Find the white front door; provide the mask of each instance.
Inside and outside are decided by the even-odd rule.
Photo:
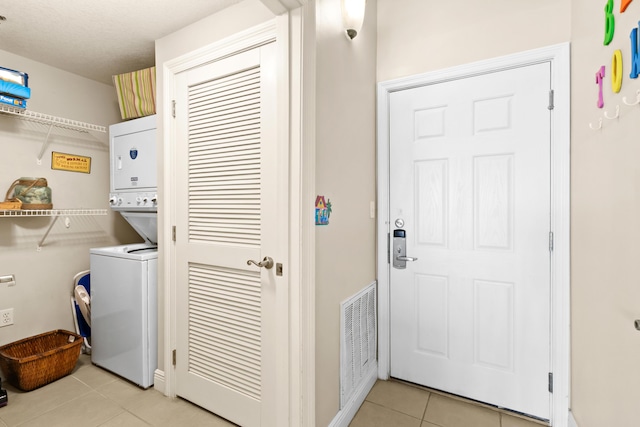
[[[178,395],[242,426],[277,426],[277,351],[288,352],[279,332],[286,331],[286,287],[275,266],[269,269],[247,264],[248,259],[258,262],[269,256],[278,264],[286,258],[286,208],[277,200],[286,200],[287,183],[286,164],[279,164],[277,140],[276,51],[275,42],[183,72],[176,76],[176,159],[175,200],[176,234],[175,242],[176,320],[176,391]]]
[[[406,262],[406,269],[390,268],[390,298],[391,376],[542,418],[550,419],[548,376],[550,369],[550,126],[549,96],[550,84],[550,63],[542,63],[390,93],[390,196],[391,258],[398,256],[393,236],[395,230],[405,230],[406,256],[418,259]]]

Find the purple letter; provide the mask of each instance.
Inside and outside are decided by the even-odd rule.
[[[605,66],[601,66],[599,70],[596,74],[596,84],[598,84],[599,88],[599,93],[597,105],[598,108],[603,108],[604,104],[603,95],[603,80],[605,76]]]

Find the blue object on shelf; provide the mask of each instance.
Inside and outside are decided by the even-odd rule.
[[[31,89],[25,86],[10,82],[0,80],[0,93],[2,93],[10,96],[19,98],[26,99],[30,98],[31,94]]]
[[[5,104],[14,107],[18,108],[25,109],[27,105],[27,101],[23,99],[11,96],[0,94],[0,104]]]
[[[3,67],[0,67],[0,80],[11,82],[27,87],[28,87],[28,74],[23,72],[18,71]]]

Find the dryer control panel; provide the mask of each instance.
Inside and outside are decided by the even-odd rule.
[[[148,211],[150,210],[157,211],[157,193],[120,192],[118,193],[110,193],[109,203],[111,208],[115,210],[132,211]]]

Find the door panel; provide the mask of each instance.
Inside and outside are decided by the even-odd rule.
[[[178,146],[176,152],[176,218],[177,346],[176,377],[178,395],[242,426],[275,425],[275,353],[276,279],[274,271],[247,265],[247,260],[261,261],[264,256],[278,257],[278,228],[276,199],[283,185],[277,178],[275,116],[276,112],[275,47],[271,44],[183,72],[176,78],[176,127]]]
[[[550,84],[550,65],[545,63],[390,93],[390,220],[406,232],[406,256],[418,258],[404,269],[391,268],[391,376],[543,418],[549,419],[549,396],[547,386],[550,352],[549,337],[550,257],[548,242],[550,218],[550,114],[547,107]]]

